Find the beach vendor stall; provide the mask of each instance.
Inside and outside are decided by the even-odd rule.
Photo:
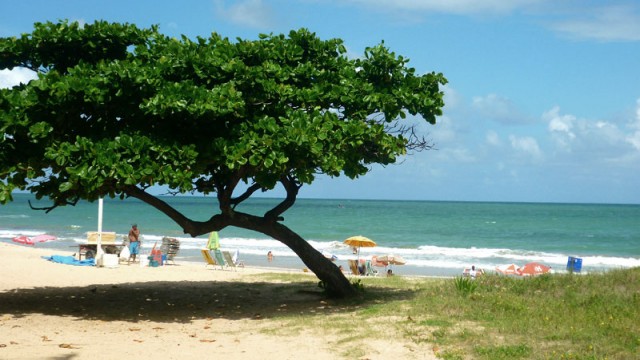
[[[78,255],[78,259],[82,261],[82,258],[89,259],[95,258],[97,254],[98,232],[87,232],[87,244],[79,244]],[[116,232],[102,232],[101,242],[102,248],[106,254],[114,254],[119,255],[124,245],[122,244],[116,244]]]

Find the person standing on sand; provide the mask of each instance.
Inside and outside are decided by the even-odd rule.
[[[130,230],[128,235],[129,243],[129,248],[130,252],[129,263],[136,260],[136,256],[139,252],[140,243],[139,238],[140,232],[138,228],[137,229],[137,224],[133,224],[131,229]]]

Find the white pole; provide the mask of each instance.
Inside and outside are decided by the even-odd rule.
[[[96,265],[101,264],[102,262],[102,258],[104,253],[102,247],[102,233],[103,211],[103,198],[99,198],[98,221],[98,229],[97,246],[96,261]]]

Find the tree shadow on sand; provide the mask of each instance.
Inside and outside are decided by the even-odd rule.
[[[222,318],[231,320],[287,317],[295,314],[306,313],[317,315],[330,314],[353,311],[375,301],[399,301],[414,296],[410,290],[389,289],[372,287],[367,289],[367,295],[357,299],[339,300],[326,298],[322,291],[309,281],[280,283],[269,282],[169,281],[152,282],[109,284],[100,284],[78,287],[43,287],[31,289],[15,289],[0,294],[0,313],[18,317],[36,313],[55,316],[66,316],[92,320],[137,322],[144,321],[187,323],[199,319]]]

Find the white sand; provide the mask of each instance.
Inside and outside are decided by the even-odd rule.
[[[407,344],[392,338],[368,342],[364,339],[341,341],[336,334],[324,334],[321,329],[307,328],[300,335],[288,331],[268,331],[285,326],[281,315],[302,312],[319,312],[328,307],[326,301],[313,292],[286,292],[287,285],[265,280],[260,274],[274,270],[245,267],[236,271],[207,268],[202,264],[180,264],[153,268],[134,265],[121,265],[116,268],[81,267],[53,263],[40,257],[53,255],[50,250],[0,243],[0,359],[187,359],[194,358],[263,359],[354,359],[347,355],[351,346],[366,344],[370,352],[358,359],[435,359],[428,345]]]

